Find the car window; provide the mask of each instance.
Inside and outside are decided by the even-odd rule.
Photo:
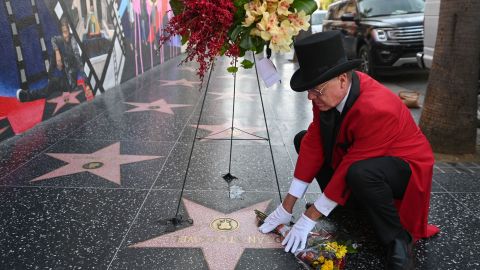
[[[359,9],[362,17],[369,17],[384,16],[400,14],[417,13],[424,13],[424,0],[358,0]]]

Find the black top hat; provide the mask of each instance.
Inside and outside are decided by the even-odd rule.
[[[359,59],[353,60],[347,60],[343,46],[341,34],[339,31],[328,31],[314,34],[298,41],[294,45],[300,67],[293,75],[290,82],[291,87],[294,91],[301,92],[312,88],[337,76],[343,73],[358,67],[363,62]]]

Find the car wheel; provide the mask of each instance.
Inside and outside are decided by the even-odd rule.
[[[367,45],[362,45],[358,53],[359,56],[362,61],[361,65],[359,69],[363,72],[370,75],[370,76],[374,76],[375,74],[374,70],[372,66],[372,60],[370,52]]]

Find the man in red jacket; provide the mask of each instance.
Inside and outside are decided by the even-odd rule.
[[[323,192],[315,202],[299,219],[282,243],[287,251],[294,252],[305,247],[308,233],[314,228],[317,219],[323,216],[328,216],[337,205],[344,205],[351,195],[364,209],[381,243],[387,248],[387,269],[407,269],[412,267],[412,246],[415,239],[428,237],[438,233],[438,228],[427,223],[434,160],[430,145],[414,121],[408,108],[388,89],[367,75],[351,71],[360,65],[360,60],[347,60],[343,49],[340,31],[330,31],[312,35],[295,43],[295,47],[300,67],[291,78],[291,88],[297,92],[308,91],[308,98],[313,104],[313,120],[308,129],[297,134],[294,143],[299,155],[290,189],[282,204],[269,215],[259,230],[266,234],[281,224],[289,224],[293,207],[297,199],[303,196],[309,184],[315,177]]]

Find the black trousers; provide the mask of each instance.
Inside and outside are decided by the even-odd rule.
[[[350,167],[347,173],[346,180],[347,184],[351,190],[351,194],[356,203],[359,203],[366,213],[381,243],[385,245],[389,244],[395,237],[404,237],[405,231],[401,224],[397,209],[394,205],[394,199],[401,199],[403,196],[409,181],[411,174],[411,170],[407,162],[399,158],[395,157],[386,156],[362,160],[354,163]],[[330,167],[324,166],[317,175],[316,179],[319,184],[321,189],[324,190],[331,178],[333,171]],[[299,154],[300,144],[306,131],[301,131],[295,136],[294,143],[297,152]]]

